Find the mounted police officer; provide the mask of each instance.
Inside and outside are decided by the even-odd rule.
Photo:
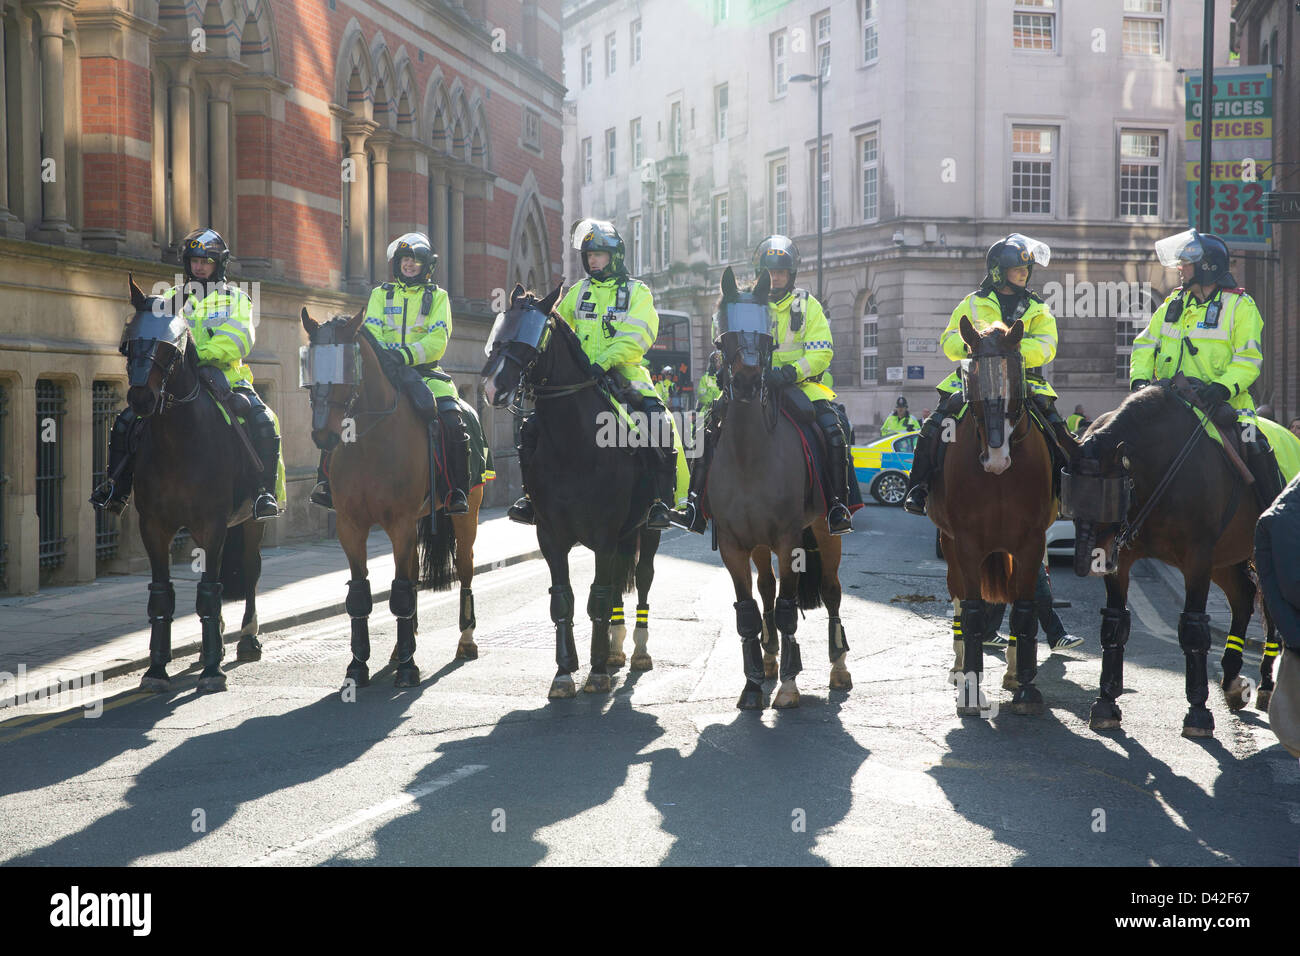
[[[844,534],[852,531],[852,518],[848,506],[849,457],[848,440],[839,415],[832,403],[836,393],[822,383],[835,352],[830,327],[820,302],[805,289],[794,286],[800,262],[797,247],[787,236],[773,235],[761,241],[754,251],[753,264],[757,275],[766,269],[770,280],[768,305],[775,348],[771,364],[781,387],[798,389],[812,403],[816,422],[825,437],[829,460],[827,464],[833,496],[827,515],[831,534]],[[725,395],[715,401],[705,437],[704,459],[692,475],[692,485],[687,506],[678,521],[689,530],[703,534],[705,523],[700,497],[717,435],[725,415]]]
[[[252,350],[255,335],[251,299],[244,291],[227,283],[226,271],[231,252],[218,232],[200,227],[181,240],[179,250],[186,284],[170,289],[158,298],[181,303],[178,314],[189,322],[200,364],[199,374],[216,398],[234,418],[234,411],[242,417],[262,466],[257,495],[253,503],[253,517],[260,522],[280,515],[275,495],[281,440],[273,417],[252,386],[253,374],[243,360]],[[132,458],[135,441],[132,434],[139,420],[128,407],[120,413],[110,434],[108,473],[112,477],[93,492],[90,503],[112,514],[120,514],[128,500],[133,482]]]
[[[1212,408],[1224,403],[1235,410],[1243,429],[1255,423],[1255,407],[1248,389],[1261,373],[1262,316],[1250,295],[1240,288],[1230,273],[1228,248],[1221,238],[1192,229],[1155,242],[1158,259],[1168,268],[1179,268],[1182,283],[1155,312],[1149,325],[1133,342],[1130,364],[1131,390],[1136,391],[1156,380],[1170,379],[1178,372],[1200,381],[1195,392]],[[1243,443],[1248,467],[1256,479],[1256,489],[1261,508],[1266,508],[1281,491],[1281,482],[1274,454],[1261,428],[1250,427]]]
[[[705,414],[721,393],[717,381],[721,363],[721,353],[716,350],[710,355],[709,364],[696,389],[697,413],[701,415]]]
[[[675,503],[677,486],[686,484],[686,465],[679,436],[647,368],[640,363],[658,336],[659,318],[648,286],[629,276],[625,264],[625,244],[610,222],[586,219],[574,225],[573,246],[578,249],[587,278],[570,288],[555,310],[575,331],[594,372],[606,380],[608,388],[643,417],[649,428],[657,493],[647,516],[646,527],[651,530],[668,530],[670,510]],[[530,417],[520,429],[520,470],[526,473],[538,437]],[[508,511],[509,517],[521,523],[534,524],[535,512],[526,491]],[[665,417],[672,431],[672,448],[663,443]]]
[[[888,437],[892,435],[920,429],[920,423],[909,414],[907,399],[901,395],[897,400],[894,412],[885,420],[881,427],[881,437]]]
[[[413,232],[397,237],[386,250],[392,279],[373,289],[366,308],[365,325],[382,347],[378,357],[390,377],[403,385],[420,414],[429,417],[435,412],[441,426],[446,450],[447,480],[451,489],[445,508],[450,515],[468,513],[469,435],[460,408],[457,391],[452,378],[437,365],[447,348],[453,327],[448,295],[432,279],[437,257],[427,236]],[[327,453],[322,454],[320,480],[310,496],[313,502],[332,509],[332,499],[324,472]],[[435,487],[430,494],[437,498]]]
[[[960,319],[968,317],[978,332],[999,321],[1009,328],[1018,318],[1026,328],[1019,349],[1024,359],[1026,388],[1044,421],[1054,430],[1057,442],[1067,449],[1073,445],[1064,421],[1055,408],[1056,393],[1042,376],[1042,368],[1054,359],[1058,341],[1056,321],[1041,297],[1027,286],[1034,264],[1047,266],[1051,253],[1046,244],[1016,232],[993,244],[986,254],[986,275],[979,289],[963,298],[954,310],[939,342],[946,357],[956,362],[967,357],[968,349],[960,333]],[[960,376],[955,370],[938,387],[942,400],[921,427],[904,507],[910,513],[924,516],[930,478],[942,459],[939,436],[944,418],[957,415],[963,403]]]

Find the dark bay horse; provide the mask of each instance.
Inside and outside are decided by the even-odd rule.
[[[1010,626],[1013,642],[1008,648],[1004,687],[1014,691],[1010,711],[1023,715],[1041,714],[1045,708],[1041,692],[1032,684],[1036,676],[1037,626],[1034,594],[1048,528],[1056,516],[1051,455],[1046,439],[1031,420],[1020,344],[1025,328],[1019,319],[1009,328],[997,322],[980,333],[963,317],[959,330],[972,355],[964,375],[969,412],[959,422],[945,421],[945,436],[950,445],[932,486],[927,513],[940,531],[950,596],[961,601],[961,641],[955,642],[956,662],[951,678],[958,684],[958,716],[979,716],[986,603],[1012,603]]]
[[[431,468],[427,427],[405,394],[399,393],[382,369],[371,336],[363,331],[364,312],[335,318],[322,325],[311,318],[304,307],[301,318],[310,343],[307,357],[310,367],[302,383],[311,388],[313,443],[330,453],[329,474],[336,514],[336,531],[351,572],[345,606],[352,620],[352,658],[345,675],[359,687],[369,684],[370,643],[368,625],[372,602],[367,566],[367,538],[373,525],[381,526],[392,543],[396,575],[390,592],[389,609],[397,619],[397,639],[392,661],[396,664],[395,687],[414,687],[421,677],[414,659],[418,626],[416,586],[445,591],[452,586],[452,558],[461,587],[458,659],[474,659],[473,551],[483,490],[481,483],[470,491],[468,513],[454,516],[431,511]]]
[[[571,327],[552,311],[563,287],[540,299],[516,285],[508,311],[500,316],[487,344],[488,358],[482,373],[486,395],[496,408],[514,407],[522,394],[531,393],[536,405],[537,446],[530,459],[524,480],[535,509],[538,542],[551,573],[550,614],[555,625],[557,671],[548,695],[552,700],[576,696],[573,674],[579,667],[573,630],[574,598],[569,575],[568,554],[575,545],[585,546],[595,554],[595,574],[586,608],[592,624],[589,675],[582,690],[593,694],[611,690],[610,670],[621,666],[622,609],[620,596],[636,585],[638,602],[632,670],[648,670],[653,666],[648,650],[648,597],[660,533],[643,527],[653,496],[653,473],[643,465],[643,450],[622,439],[629,433],[616,427],[611,406]],[[652,438],[672,440],[666,427]],[[611,647],[611,618],[619,646]]]
[[[1181,734],[1192,738],[1213,736],[1214,720],[1208,708],[1207,658],[1211,643],[1209,616],[1205,611],[1211,582],[1222,588],[1231,608],[1230,635],[1243,640],[1252,615],[1256,589],[1249,567],[1260,509],[1255,496],[1167,381],[1129,395],[1117,409],[1102,415],[1089,427],[1062,483],[1062,511],[1073,513],[1076,529],[1075,571],[1081,576],[1103,573],[1107,602],[1101,613],[1102,668],[1100,693],[1091,710],[1090,725],[1095,730],[1117,729],[1123,718],[1116,700],[1123,691],[1123,655],[1130,629],[1130,613],[1126,605],[1132,564],[1142,557],[1153,557],[1183,572],[1186,598],[1177,633],[1185,657],[1186,691],[1189,708]],[[1227,645],[1223,657],[1223,686],[1234,710],[1244,706],[1241,650]],[[1260,696],[1264,707],[1273,688],[1273,656],[1266,654],[1261,664]]]
[[[841,541],[830,533],[820,501],[816,477],[810,474],[799,429],[781,410],[778,394],[771,384],[772,343],[768,307],[769,279],[765,271],[751,292],[739,293],[731,268],[724,271],[718,317],[724,364],[729,374],[727,414],[707,475],[708,497],[722,559],[733,581],[746,684],[736,706],[741,709],[764,708],[763,679],[777,676],[775,653],[780,634],[780,685],[772,703],[778,710],[800,706],[796,679],[803,666],[795,634],[800,610],[827,605],[831,690],[849,690],[853,684],[846,663],[848,646],[839,616]],[[757,570],[762,616],[753,597],[750,561]],[[772,563],[774,553],[780,570],[779,596]]]
[[[224,655],[221,568],[228,527],[247,523],[242,539],[245,606],[237,654],[240,661],[258,660],[261,654],[256,613],[256,587],[260,574],[263,525],[249,519],[261,472],[210,394],[199,384],[197,351],[187,322],[173,313],[174,301],[144,295],[130,277],[129,284],[134,314],[127,324],[121,348],[127,359],[129,388],[126,401],[144,423],[135,462],[135,501],[142,540],[151,564],[148,610],[151,626],[150,665],[141,682],[141,689],[164,693],[171,687],[166,667],[171,660],[171,625],[175,608],[175,591],[170,579],[170,545],[180,527],[188,528],[203,564],[195,602],[202,629],[200,690],[221,691],[227,686],[220,662]]]

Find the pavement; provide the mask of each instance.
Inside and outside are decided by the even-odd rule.
[[[87,585],[52,588],[30,596],[0,597],[0,708],[53,688],[106,679],[148,666],[150,630],[146,609],[149,574],[107,575]],[[261,634],[310,623],[343,613],[349,572],[344,552],[336,540],[297,542],[263,550],[263,565],[257,593],[257,610]],[[476,575],[539,557],[535,529],[508,520],[505,508],[482,509],[474,551]],[[172,655],[177,658],[198,652],[201,637],[200,622],[194,611],[198,574],[185,558],[171,567],[176,593],[176,614],[172,627]],[[376,608],[387,602],[394,568],[390,542],[383,530],[375,529],[368,539],[368,569]],[[237,639],[244,608],[242,599],[226,602],[223,612],[227,642]]]

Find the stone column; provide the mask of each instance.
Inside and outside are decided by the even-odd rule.
[[[429,211],[431,243],[440,260],[441,268],[434,273],[439,284],[448,287],[447,277],[450,273],[451,261],[450,255],[451,251],[447,246],[448,205],[447,200],[447,178],[445,170],[431,166],[429,174],[433,187],[433,205]]]
[[[194,73],[194,62],[186,58],[169,62],[169,105],[171,128],[172,201],[171,206],[173,241],[178,240],[196,227],[192,185],[193,168],[192,153],[192,119],[191,90]]]
[[[465,226],[464,211],[465,183],[463,175],[452,175],[451,180],[450,213],[450,228],[452,248],[448,250],[451,267],[451,281],[449,294],[459,297],[465,296],[464,255],[464,232]]]
[[[0,235],[21,236],[21,224],[9,210],[8,175],[7,97],[0,97]],[[5,23],[0,15],[0,82],[3,82],[5,75]]]
[[[372,224],[372,282],[380,283],[388,280],[386,253],[387,247],[393,237],[389,235],[389,193],[388,188],[389,150],[393,136],[385,130],[370,136],[369,145],[374,157],[373,166],[374,220]]]
[[[360,293],[369,288],[366,252],[369,180],[366,152],[367,140],[376,127],[373,123],[356,122],[345,125],[343,132],[347,145],[347,157],[351,162],[347,272],[345,286],[351,291]]]
[[[230,161],[232,77],[227,76],[209,76],[210,93],[208,105],[208,119],[211,186],[211,226],[231,243],[231,174]]]
[[[38,234],[42,241],[57,243],[65,241],[70,228],[67,218],[67,193],[68,171],[66,165],[64,101],[63,28],[68,8],[60,2],[35,6],[33,11],[39,19],[39,39],[42,92],[41,97],[43,137],[41,163],[41,176],[43,212]],[[47,172],[47,162],[51,158],[54,162]]]

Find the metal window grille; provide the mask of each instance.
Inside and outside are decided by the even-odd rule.
[[[6,460],[5,447],[8,394],[4,385],[0,383],[0,588],[4,585],[6,581],[8,543],[5,533],[3,501],[6,499],[5,490],[10,477],[4,471],[4,465]]]
[[[92,487],[97,487],[108,478],[108,449],[111,432],[121,401],[114,384],[110,382],[96,381],[92,387],[92,440],[93,444],[92,467]],[[119,548],[120,518],[101,509],[96,509],[96,556],[99,561],[115,557]]]
[[[63,532],[63,510],[62,503],[64,479],[62,420],[66,413],[66,401],[63,387],[52,381],[41,379],[36,384],[37,449],[36,454],[37,468],[36,473],[37,510],[39,521],[39,563],[41,568],[56,568],[62,566],[66,557],[66,538]]]

